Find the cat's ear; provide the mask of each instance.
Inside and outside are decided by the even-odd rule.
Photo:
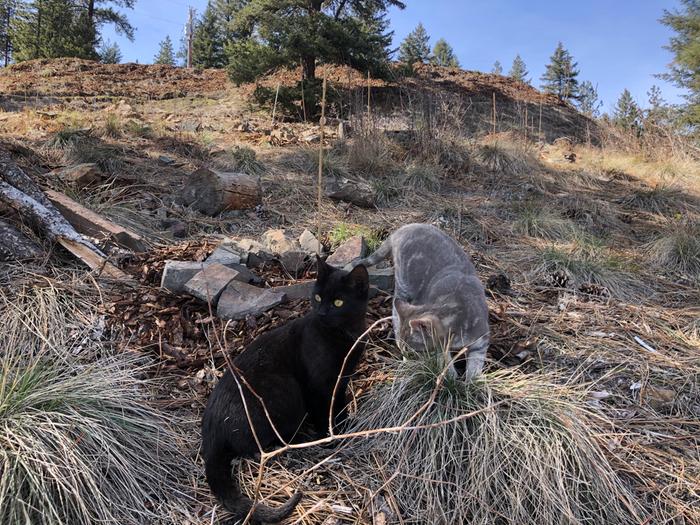
[[[325,281],[328,276],[331,273],[332,269],[318,254],[316,255],[317,261],[317,281]]]
[[[427,334],[431,334],[433,333],[441,337],[444,332],[444,327],[441,321],[435,315],[425,315],[409,320],[409,326],[412,333],[416,331],[422,331]]]
[[[369,289],[369,277],[367,269],[364,265],[359,265],[354,268],[347,276],[348,282],[350,282],[354,289],[359,295],[363,295],[367,293]]]

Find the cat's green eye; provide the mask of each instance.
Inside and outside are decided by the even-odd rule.
[[[335,301],[334,299],[334,306],[339,308],[340,307],[342,306],[344,302],[340,299],[336,299]]]
[[[316,302],[321,302],[322,299],[320,295],[319,294],[315,294],[314,298]]]

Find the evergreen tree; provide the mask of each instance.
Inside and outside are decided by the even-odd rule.
[[[503,69],[501,64],[500,61],[496,60],[492,68],[491,74],[502,75],[503,73]]]
[[[587,80],[581,83],[579,87],[578,102],[578,106],[581,112],[592,118],[598,117],[602,102],[599,98],[597,87],[592,84],[592,82]]]
[[[577,65],[568,51],[564,49],[563,45],[560,41],[541,79],[543,83],[542,87],[545,92],[555,94],[561,101],[569,101],[578,97],[578,84],[577,77],[580,72],[576,69]]]
[[[99,52],[100,60],[103,64],[119,64],[122,60],[122,55],[119,47],[116,42],[108,42],[102,46]]]
[[[447,67],[461,67],[452,47],[447,42],[447,41],[441,38],[436,43],[434,47],[431,62],[437,65]]]
[[[14,18],[16,11],[16,0],[0,0],[0,64],[7,66],[12,59],[12,51],[13,49],[11,33],[12,21]]]
[[[525,63],[519,54],[517,54],[513,61],[511,68],[508,74],[508,76],[517,81],[524,83],[529,84],[530,80],[527,78],[529,73],[526,67]]]
[[[399,50],[399,61],[410,66],[417,62],[426,63],[430,59],[429,37],[422,23],[419,23],[417,27],[410,33],[407,36],[401,44]]]
[[[210,0],[202,17],[195,26],[193,37],[192,52],[192,65],[196,67],[205,68],[223,68],[226,64],[226,57],[224,51],[224,42],[222,37],[220,24],[213,5]]]
[[[14,60],[19,61],[40,58],[73,57],[94,58],[94,48],[90,51],[86,42],[94,41],[94,34],[84,26],[85,17],[76,17],[74,12],[71,8],[72,4],[71,0],[39,0],[35,2],[20,4],[12,30],[14,53]]]
[[[629,90],[625,89],[618,100],[613,112],[613,122],[620,127],[627,130],[641,130],[641,110],[633,98]]]
[[[249,0],[214,0],[213,7],[219,26],[220,33],[225,44],[231,42],[237,38],[234,22],[237,14],[246,6]]]
[[[160,42],[159,46],[159,50],[158,54],[154,58],[154,64],[161,64],[175,66],[175,56],[172,41],[169,36],[166,36],[164,40]]]
[[[677,86],[689,92],[686,98],[688,103],[684,113],[684,121],[694,126],[700,126],[700,0],[680,0],[683,7],[682,11],[671,11],[665,10],[661,22],[673,30],[675,34],[667,47],[674,55],[673,61],[669,67],[669,72],[661,77],[672,82]]]
[[[653,85],[647,93],[648,99],[648,108],[644,113],[644,122],[645,126],[667,126],[672,124],[673,111],[667,104],[662,95],[661,90],[658,86]]]
[[[401,0],[353,0],[341,1],[305,0],[250,0],[235,16],[232,29],[237,38],[227,44],[230,77],[237,83],[251,81],[275,67],[301,65],[305,79],[316,79],[316,61],[349,65],[377,76],[387,72],[388,48],[391,42],[391,33],[386,32],[388,24],[384,15],[389,6],[405,7]]]
[[[16,2],[18,6],[13,25],[12,35],[15,60],[19,61],[37,58],[72,57],[95,59],[99,57],[97,50],[100,41],[99,30],[105,24],[113,24],[117,31],[132,39],[134,31],[126,16],[116,11],[109,4],[125,8],[132,8],[135,0],[29,0]]]

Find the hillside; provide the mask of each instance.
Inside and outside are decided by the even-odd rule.
[[[652,149],[606,139],[615,135],[555,98],[501,76],[428,66],[418,68],[415,76],[388,82],[372,79],[368,114],[366,76],[342,67],[325,71],[333,94],[324,140],[323,193],[317,210],[317,186],[320,129],[318,123],[294,121],[254,102],[255,85],[232,86],[223,72],[128,64],[111,66],[73,59],[28,62],[0,70],[0,149],[44,190],[57,191],[140,236],[147,249],[137,254],[105,237],[91,239],[132,283],[109,283],[48,240],[22,213],[0,206],[0,218],[21,231],[41,249],[41,256],[27,262],[0,262],[0,316],[7,324],[0,345],[65,352],[86,363],[114,354],[149,361],[149,403],[175,424],[175,463],[172,496],[148,499],[148,508],[159,517],[149,523],[205,525],[222,517],[208,491],[199,450],[199,422],[206,399],[228,364],[255,336],[309,311],[309,301],[296,297],[248,318],[223,320],[208,303],[186,293],[172,293],[159,287],[166,261],[203,261],[223,242],[260,240],[269,229],[283,229],[290,240],[319,227],[326,252],[331,252],[358,233],[373,247],[402,224],[424,222],[436,225],[456,239],[472,257],[487,294],[492,334],[487,371],[495,381],[517,372],[524,390],[547,380],[578,394],[571,406],[602,426],[589,434],[631,498],[638,519],[611,523],[700,524],[700,241],[700,161],[678,141]],[[381,461],[379,451],[359,461],[355,442],[293,451],[267,465],[260,494],[279,502],[298,489],[306,494],[288,524],[413,523],[400,485],[412,475]],[[183,200],[200,167],[244,173],[261,179],[262,201],[255,208],[205,215]],[[353,412],[363,406],[363,398],[391,379],[396,355],[388,323],[376,329],[352,388]],[[305,258],[294,272],[278,258],[249,266],[266,289],[315,278],[313,258]],[[383,290],[369,301],[369,322],[392,314],[391,291]],[[260,87],[295,86],[298,72],[285,70],[260,81]],[[245,491],[252,496],[259,463],[243,460],[240,478]],[[520,486],[478,506],[519,507]],[[80,184],[60,170],[90,163],[94,180]],[[352,180],[352,192],[341,199],[328,189]],[[522,451],[527,443],[498,442],[496,449]],[[490,512],[480,523],[508,523]],[[548,486],[570,482],[563,473]],[[551,509],[551,524],[564,519]],[[515,477],[496,480],[506,487]],[[434,524],[446,519],[436,510]]]

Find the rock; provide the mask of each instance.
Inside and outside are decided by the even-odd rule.
[[[222,244],[218,246],[206,260],[206,264],[219,263],[228,266],[233,264],[238,265],[241,261],[241,254],[236,249],[229,245]]]
[[[306,228],[299,237],[298,242],[302,250],[310,254],[322,254],[323,248],[321,244],[313,234]]]
[[[511,291],[511,282],[509,278],[506,274],[501,272],[497,274],[493,274],[487,279],[486,289],[503,294],[509,294]]]
[[[314,131],[304,133],[301,137],[302,142],[313,143],[318,142],[320,139],[320,135]]]
[[[198,121],[186,120],[179,123],[177,127],[179,131],[195,133],[202,129],[202,124]]]
[[[310,300],[311,294],[314,288],[315,281],[305,281],[290,285],[278,287],[276,287],[272,290],[285,294],[287,301],[292,301],[302,299]]]
[[[84,187],[101,182],[104,177],[98,166],[93,163],[85,163],[71,166],[60,169],[51,171],[48,175],[57,177],[66,183],[78,187]]]
[[[289,251],[294,251],[298,249],[297,244],[292,240],[286,237],[284,230],[280,229],[269,229],[261,237],[264,248],[269,252],[276,255],[280,255]]]
[[[187,237],[188,233],[187,225],[184,222],[175,220],[171,225],[169,229],[174,238],[183,238]]]
[[[238,281],[248,284],[262,284],[263,280],[257,275],[251,271],[245,266],[241,264],[226,264],[226,266],[238,272],[238,274],[235,279]]]
[[[255,240],[245,238],[247,239],[242,239],[237,241],[233,241],[234,244],[240,248],[243,252],[255,252],[264,251],[264,246],[259,242]]]
[[[162,166],[166,166],[173,165],[176,161],[172,158],[168,156],[162,155],[158,157],[158,164]]]
[[[394,269],[392,268],[379,269],[375,268],[368,269],[370,284],[383,291],[390,292],[394,290]]]
[[[280,304],[285,298],[284,293],[275,291],[274,289],[265,289],[256,287],[236,281],[232,281],[225,288],[219,299],[217,310],[217,314],[220,318],[237,320],[244,319],[249,315],[256,316]]]
[[[341,268],[352,261],[358,258],[365,257],[367,252],[367,247],[363,236],[354,236],[342,244],[327,258],[326,262],[331,265]]]
[[[240,132],[246,132],[250,131],[250,123],[246,121],[238,125],[236,129]]]
[[[295,276],[305,268],[307,256],[306,252],[295,250],[290,250],[279,255],[279,259],[286,271]]]
[[[195,275],[185,284],[184,288],[186,292],[203,301],[210,303],[214,306],[218,303],[219,297],[228,284],[234,280],[238,274],[238,272],[223,265],[218,263],[205,265],[203,269]]]
[[[363,208],[375,208],[375,195],[370,185],[363,182],[355,181],[343,178],[333,178],[326,181],[325,190],[326,196],[334,200],[338,200],[348,202]]]
[[[205,265],[201,262],[181,261],[175,261],[169,260],[166,261],[161,280],[161,287],[175,293],[181,293],[185,291],[185,285],[197,274],[203,270]]]

